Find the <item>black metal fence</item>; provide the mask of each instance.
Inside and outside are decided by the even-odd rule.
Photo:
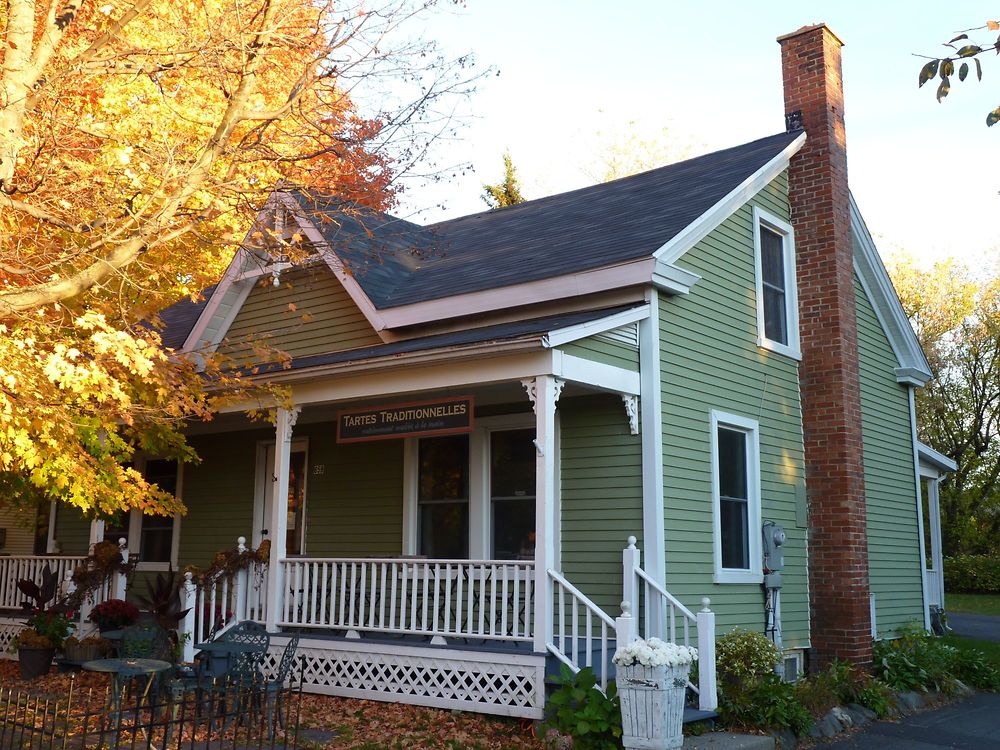
[[[301,700],[301,682],[278,689],[227,682],[215,682],[184,690],[166,685],[153,685],[143,680],[134,680],[115,693],[110,689],[78,689],[71,678],[67,694],[54,696],[0,686],[0,750],[287,750],[296,748]]]

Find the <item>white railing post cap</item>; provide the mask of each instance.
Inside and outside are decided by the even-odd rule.
[[[240,552],[245,551],[246,547],[246,536],[239,536],[237,540],[237,546]]]
[[[621,611],[623,617],[631,617],[631,603],[628,601],[622,601],[620,604]]]
[[[118,541],[120,549],[121,548],[126,548],[127,546],[127,542],[126,538],[122,537],[120,537]]]
[[[637,539],[635,536],[629,536],[627,539],[627,544],[629,549],[636,549]]]
[[[702,612],[710,612],[710,605],[711,601],[709,597],[706,596],[701,599],[701,603],[703,607]]]

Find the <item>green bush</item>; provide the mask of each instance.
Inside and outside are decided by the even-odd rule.
[[[893,689],[923,691],[934,690],[947,693],[954,689],[956,680],[981,689],[1000,690],[1000,671],[982,652],[975,650],[960,650],[941,639],[933,636],[915,626],[904,630],[899,638],[877,642],[874,647],[874,672],[879,678]]]
[[[799,681],[795,686],[799,699],[815,718],[820,718],[835,706],[855,703],[867,707],[881,717],[887,716],[891,704],[892,692],[889,687],[856,666],[848,662],[835,661],[825,670]]]
[[[774,672],[774,668],[781,657],[780,651],[762,633],[736,628],[717,639],[716,648],[717,678],[724,691],[753,685],[762,678]]]
[[[795,685],[783,681],[773,673],[760,678],[753,684],[741,690],[723,695],[720,704],[720,713],[724,721],[736,727],[770,730],[779,729],[789,729],[800,736],[808,732],[813,722],[813,717],[799,699]]]
[[[558,688],[549,697],[547,708],[548,714],[546,725],[572,737],[574,750],[617,750],[621,745],[622,727],[620,707],[615,684],[609,682],[606,695],[596,688],[596,678],[592,669],[586,668],[575,674],[563,664],[560,677],[553,679]]]
[[[1000,593],[1000,557],[980,555],[961,555],[944,558],[944,575],[945,589],[950,592],[963,593],[980,593],[987,594]]]

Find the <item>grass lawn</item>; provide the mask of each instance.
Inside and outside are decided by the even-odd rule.
[[[972,594],[946,593],[945,598],[945,612],[954,612],[975,614],[996,615],[1000,616],[1000,594]]]

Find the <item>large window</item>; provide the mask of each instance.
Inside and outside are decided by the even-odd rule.
[[[467,558],[469,549],[469,439],[468,434],[442,437],[420,439],[418,449],[418,554],[430,557],[448,559]]]
[[[795,358],[800,358],[799,346],[794,243],[791,225],[755,207],[753,211],[757,302],[758,345]]]
[[[533,442],[535,429],[497,431],[490,433],[490,498],[491,502],[492,558],[497,559],[530,559],[534,558],[535,538],[535,500],[536,454]]]
[[[715,581],[719,583],[759,583],[762,579],[762,567],[761,552],[758,424],[753,420],[713,411],[711,420],[712,438],[715,568]]]
[[[117,542],[122,538],[126,539],[130,554],[137,555],[141,567],[148,569],[166,569],[172,563],[176,520],[175,516],[146,515],[137,510],[129,512],[122,511],[105,520],[103,540]],[[177,495],[178,463],[174,460],[152,459],[140,464],[144,478],[166,492]]]

